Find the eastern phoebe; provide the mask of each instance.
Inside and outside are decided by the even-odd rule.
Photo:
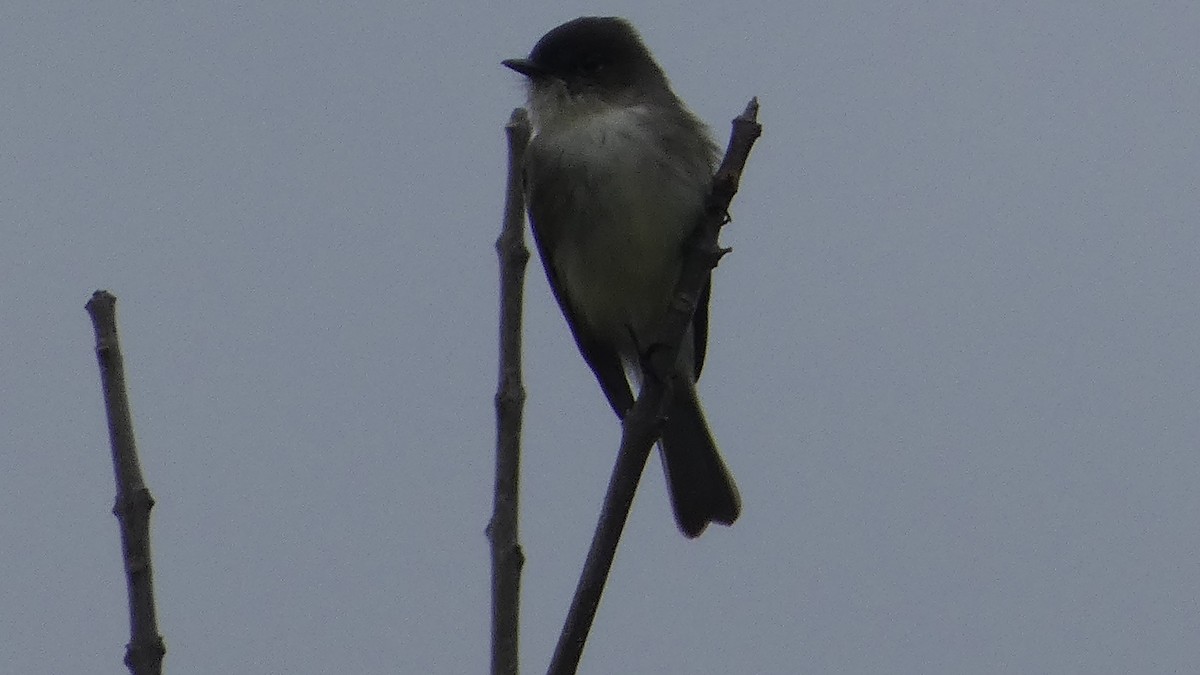
[[[635,403],[626,374],[641,379],[640,355],[650,345],[666,313],[680,274],[685,243],[705,209],[718,152],[705,127],[672,92],[667,79],[631,25],[621,18],[583,17],[554,28],[538,41],[528,58],[505,60],[503,64],[528,78],[528,100],[535,131],[525,158],[525,186],[532,231],[551,287],[580,350],[620,419]],[[709,522],[731,525],[740,513],[740,499],[707,426],[695,389],[705,354],[710,285],[706,284],[679,353],[676,381],[659,445],[678,526],[688,538],[699,536]]]

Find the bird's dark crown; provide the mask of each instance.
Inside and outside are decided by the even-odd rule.
[[[624,19],[613,17],[582,17],[563,24],[549,31],[534,47],[527,62],[534,67],[526,74],[535,79],[546,76],[555,77],[575,86],[590,85],[612,90],[620,90],[630,87],[636,83],[665,85],[665,78],[633,27]]]

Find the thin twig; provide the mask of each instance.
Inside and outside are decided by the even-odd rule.
[[[518,669],[519,592],[524,557],[518,536],[518,515],[520,439],[525,392],[521,376],[522,285],[530,253],[524,242],[524,203],[521,161],[531,134],[531,127],[526,110],[519,108],[514,111],[506,127],[509,149],[508,183],[503,228],[496,242],[500,266],[500,344],[499,379],[495,402],[497,425],[496,468],[493,515],[487,529],[492,556],[492,675],[517,675]]]
[[[94,325],[96,347],[109,430],[116,485],[116,498],[112,511],[119,521],[129,600],[131,639],[126,648],[125,663],[133,675],[160,675],[165,651],[164,641],[158,632],[153,589],[149,528],[150,512],[155,502],[144,482],[137,455],[115,316],[116,297],[106,291],[96,291],[86,305]]]
[[[569,675],[576,672],[638,484],[652,446],[660,435],[680,344],[697,305],[705,280],[726,251],[719,247],[719,231],[728,219],[728,208],[738,188],[741,175],[753,144],[761,134],[761,125],[757,122],[758,102],[753,98],[742,114],[733,120],[733,131],[724,159],[715,175],[706,211],[699,222],[687,253],[671,306],[662,322],[659,337],[648,350],[644,369],[647,373],[635,404],[623,421],[622,442],[590,549],[548,672],[552,675]]]

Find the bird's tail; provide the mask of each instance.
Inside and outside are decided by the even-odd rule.
[[[663,430],[660,448],[674,511],[679,528],[689,539],[700,535],[710,521],[730,526],[740,515],[740,498],[732,479],[720,456],[704,418],[693,384],[680,377]]]

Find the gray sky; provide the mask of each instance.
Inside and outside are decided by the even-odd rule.
[[[1200,660],[1200,365],[1196,356],[1200,191],[1200,11],[1194,3],[708,3],[492,5],[274,2],[254,7],[42,4],[0,8],[0,345],[0,570],[0,671],[15,673],[119,673],[128,634],[111,473],[90,325],[82,306],[96,287],[116,292],[143,469],[157,500],[152,533],[160,616],[171,673],[484,673],[488,647],[488,551],[495,374],[496,237],[503,189],[503,123],[524,92],[501,58],[523,55],[546,29],[580,14],[624,14],[637,24],[681,95],[725,143],[729,119],[757,94],[765,128],[723,239],[736,250],[718,268],[702,398],[745,502],[741,521],[689,543],[675,531],[657,459],[651,461],[584,659],[582,672],[773,673],[1147,673],[1186,670]],[[619,428],[572,343],[538,266],[530,265],[527,307],[527,415],[523,483],[523,672],[544,670],[574,585],[615,452]]]

